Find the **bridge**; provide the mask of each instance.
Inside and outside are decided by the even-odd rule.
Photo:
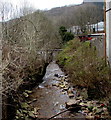
[[[43,52],[46,51],[62,51],[64,49],[42,49],[44,50],[40,49],[42,50],[36,50],[39,51]]]
[[[41,57],[42,57],[42,59],[46,60],[44,61],[51,60],[55,60],[58,53],[64,49],[42,49],[44,50],[40,49],[42,50],[37,50],[37,54]]]

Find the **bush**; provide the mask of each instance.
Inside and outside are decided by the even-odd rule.
[[[74,37],[74,36],[71,32],[67,32],[66,28],[63,26],[62,25],[59,29],[59,32],[61,36],[63,42],[66,42],[73,39]]]
[[[71,33],[70,32],[66,32],[64,36],[64,37],[63,41],[66,42],[73,39],[74,37],[75,36]]]
[[[75,85],[82,86],[82,87],[86,87],[88,90],[89,99],[90,98],[97,98],[101,97],[106,96],[109,94],[110,88],[110,84],[109,71],[109,67],[105,64],[105,60],[102,58],[97,57],[97,52],[95,48],[96,47],[91,46],[90,42],[83,42],[85,43],[79,42],[78,38],[73,40],[69,41],[64,47],[62,52],[58,55],[58,63],[63,66],[64,70],[70,75],[71,82]]]

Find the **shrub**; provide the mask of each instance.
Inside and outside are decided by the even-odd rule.
[[[75,36],[71,33],[70,32],[66,32],[64,36],[64,37],[63,41],[66,42],[73,39],[74,37]]]
[[[109,68],[106,64],[104,58],[101,58],[97,57],[97,52],[95,48],[96,47],[91,46],[90,42],[83,42],[85,43],[79,42],[78,38],[70,41],[64,46],[62,53],[61,51],[59,55],[58,56],[58,63],[63,66],[64,70],[69,74],[71,82],[75,85],[82,86],[82,87],[86,87],[88,90],[89,99],[90,98],[99,98],[101,95],[101,97],[106,96],[109,94],[110,88]]]
[[[61,36],[63,42],[66,42],[73,39],[74,37],[74,36],[71,32],[67,32],[66,28],[63,26],[62,25],[59,29],[59,32]]]

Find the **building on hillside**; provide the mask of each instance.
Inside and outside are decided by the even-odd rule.
[[[106,48],[108,60],[111,66],[111,0],[106,0]]]
[[[95,23],[97,24],[86,25],[86,31],[90,33],[92,33],[97,32],[95,33],[100,32],[104,32],[104,22],[100,21],[102,22]],[[67,30],[70,32],[71,30],[72,33],[77,34],[82,34],[81,27],[79,26],[73,26]]]
[[[104,21],[103,23],[102,21],[95,24],[90,25],[93,27],[91,28],[95,28],[95,32],[103,32],[104,30]]]

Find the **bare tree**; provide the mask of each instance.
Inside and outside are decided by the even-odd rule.
[[[20,16],[24,16],[32,13],[35,11],[36,11],[32,5],[30,4],[25,0],[23,0],[22,6],[20,8],[20,12],[19,10]]]
[[[55,8],[45,12],[45,13],[48,17],[49,18],[53,21],[55,22],[53,23],[60,27],[61,26],[66,26],[64,27],[69,28],[73,26],[79,26],[83,29],[85,29],[85,24],[87,27],[87,24],[93,24],[103,20],[103,11],[101,7],[99,9],[98,6],[92,3],[86,3],[79,5],[75,6],[71,6],[65,7]]]
[[[101,20],[100,15],[101,13],[102,15],[102,11],[95,5],[91,4],[84,4],[84,6],[79,7],[77,11],[75,17],[76,15],[76,20],[75,18],[76,22],[76,23],[79,27],[80,25],[81,30],[83,33],[86,32],[86,26],[89,25],[94,24],[100,21]]]
[[[24,76],[26,71],[22,71],[25,67],[26,66],[30,66],[31,68],[35,66],[34,64],[39,60],[43,61],[41,60],[44,60],[38,56],[37,55],[37,50],[55,48],[59,47],[59,43],[60,45],[58,34],[53,25],[45,16],[41,11],[37,11],[33,13],[30,13],[29,9],[25,9],[21,10],[24,11],[19,14],[25,15],[20,17],[3,23],[4,24],[3,37],[4,41],[3,42],[4,47],[3,52],[3,62],[4,68],[3,66],[4,76],[4,87],[3,91],[5,92],[12,89],[16,90],[17,87],[23,82],[22,80]],[[10,86],[11,84],[11,88]]]

